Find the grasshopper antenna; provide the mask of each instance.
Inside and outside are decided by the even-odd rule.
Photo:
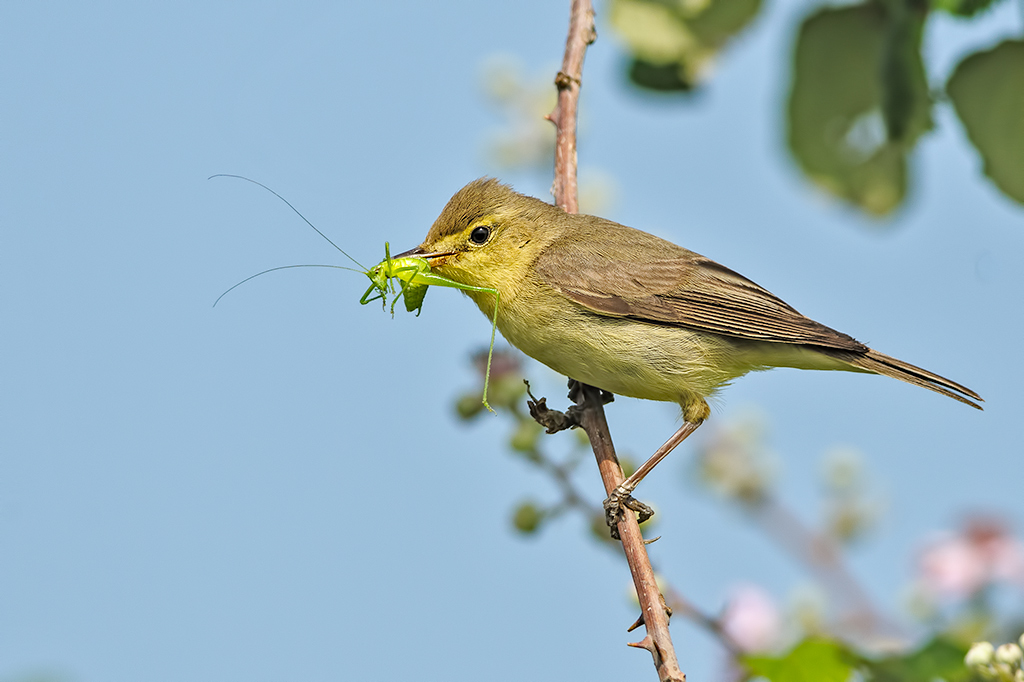
[[[209,177],[208,180],[219,177],[224,177],[240,179],[254,184],[266,190],[281,200],[308,225],[336,249],[350,260],[361,268],[364,273],[368,270],[365,267],[336,244],[325,234],[314,225],[297,209],[286,199],[274,190],[260,182],[244,176],[232,174],[216,174]],[[295,266],[284,266],[287,267],[297,267]]]
[[[225,291],[217,298],[212,307],[216,307],[220,300],[230,292],[245,283],[257,277],[271,272],[288,269],[299,268],[313,267],[339,269],[365,274],[366,272],[342,266],[321,264],[301,264],[297,265],[280,266],[265,270],[248,277],[237,283]]]

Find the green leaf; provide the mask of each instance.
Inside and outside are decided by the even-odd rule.
[[[543,431],[543,427],[531,419],[522,419],[510,439],[509,444],[512,449],[517,452],[529,454],[535,452],[538,440]]]
[[[612,28],[625,43],[630,55],[629,77],[633,83],[645,89],[666,92],[686,92],[699,84],[717,54],[727,42],[749,24],[760,10],[761,0],[612,0],[609,13]]]
[[[934,9],[941,10],[960,17],[970,17],[994,4],[995,0],[932,0],[931,4]]]
[[[479,393],[475,392],[470,394],[466,394],[460,397],[455,404],[457,415],[464,420],[469,420],[481,413],[484,409],[480,397]]]
[[[743,663],[753,675],[765,677],[772,682],[848,682],[857,659],[836,642],[823,639],[806,639],[782,657],[744,657]]]
[[[889,0],[887,7],[889,19],[882,49],[882,108],[889,140],[902,141],[908,133],[921,132],[929,128],[928,108],[930,101],[921,53],[921,42],[925,16],[909,4],[912,0]],[[915,117],[923,112],[925,117],[922,131],[914,131]]]
[[[808,17],[801,26],[794,58],[793,83],[788,104],[787,117],[789,147],[803,171],[820,187],[871,214],[882,216],[897,208],[905,198],[907,183],[907,156],[920,136],[931,128],[929,89],[919,49],[924,15],[903,4],[904,0],[892,0],[891,6],[875,2],[837,8],[825,8]]]
[[[533,534],[539,529],[545,517],[545,513],[543,509],[531,502],[523,502],[514,511],[512,520],[513,526],[516,530],[523,534]]]
[[[660,92],[688,92],[694,88],[695,83],[690,80],[686,68],[678,63],[659,64],[636,58],[631,61],[628,71],[629,79],[635,84],[645,89]]]
[[[964,663],[964,656],[969,648],[938,636],[910,655],[865,662],[866,668],[870,671],[872,682],[932,682],[937,679],[947,682],[967,682],[973,678],[973,674]]]
[[[947,91],[972,143],[982,156],[984,172],[1004,194],[1024,204],[1024,40],[1006,40],[990,50],[970,55],[957,66],[947,85]]]

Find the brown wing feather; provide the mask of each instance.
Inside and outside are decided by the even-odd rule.
[[[598,314],[636,319],[658,324],[686,327],[752,340],[811,345],[854,352],[867,352],[867,347],[848,336],[807,318],[780,299],[748,279],[717,263],[646,233],[590,216],[578,216],[582,223],[581,232],[554,244],[536,262],[537,271],[546,282],[574,301]],[[601,221],[601,229],[592,232],[587,229],[589,221]]]
[[[892,377],[932,390],[980,409],[981,396],[964,386],[933,373],[870,349],[851,337],[805,317],[776,296],[741,275],[699,255],[649,234],[590,216],[571,216],[580,229],[552,245],[536,262],[536,270],[545,281],[572,300],[598,314],[636,319],[652,323],[702,330],[745,339],[812,346],[855,367]]]

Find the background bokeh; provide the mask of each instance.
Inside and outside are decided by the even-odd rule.
[[[488,323],[455,291],[432,290],[420,319],[357,305],[367,280],[356,274],[312,269],[266,275],[210,305],[229,286],[260,269],[295,263],[343,263],[343,259],[274,197],[247,182],[206,176],[237,172],[271,185],[364,265],[380,260],[384,239],[401,251],[418,243],[450,195],[471,179],[497,171],[486,149],[506,121],[482,93],[481,68],[493,54],[511,55],[534,77],[553,78],[564,45],[569,3],[514,3],[5,3],[0,16],[0,680],[374,680],[414,674],[425,679],[636,679],[651,672],[647,654],[627,649],[624,629],[635,617],[625,565],[569,519],[525,540],[509,529],[509,510],[525,495],[553,495],[552,485],[506,454],[502,419],[479,419],[467,428],[454,416],[453,401],[479,381],[467,358],[488,340]],[[1021,210],[979,176],[979,160],[949,109],[937,109],[937,129],[919,145],[909,206],[882,224],[832,202],[811,188],[786,156],[782,120],[794,28],[806,5],[788,1],[771,5],[720,59],[713,82],[686,102],[636,93],[625,80],[622,51],[601,22],[584,71],[580,163],[612,189],[603,215],[675,241],[746,274],[811,316],[889,353],[963,382],[987,399],[984,414],[912,386],[877,377],[781,370],[747,377],[725,392],[694,447],[738,415],[759,412],[779,464],[779,491],[799,514],[817,515],[820,455],[838,445],[858,450],[884,493],[884,518],[874,535],[851,555],[851,567],[879,602],[897,610],[912,576],[915,547],[934,530],[955,526],[966,511],[985,508],[1022,523],[1020,420],[1024,229]],[[661,516],[653,557],[675,586],[712,613],[736,582],[756,581],[781,599],[807,582],[802,568],[691,481],[684,446],[640,490]],[[927,62],[945,74],[963,53],[1022,30],[1015,7],[1005,3],[969,26],[946,18],[929,23]],[[607,410],[618,449],[641,457],[676,428],[675,406],[619,399]],[[682,620],[672,624],[683,669],[695,680],[710,678],[721,658],[717,644]],[[563,402],[564,380],[531,363],[525,371],[555,406]],[[509,177],[521,191],[547,198],[547,179],[525,172]],[[584,466],[579,479],[597,502],[603,497],[596,473]]]

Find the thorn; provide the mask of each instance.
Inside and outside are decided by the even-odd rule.
[[[631,632],[641,626],[645,625],[644,617],[642,613],[631,626],[630,625],[626,632]]]
[[[649,545],[661,539],[662,536],[657,536],[655,538],[643,541],[645,545]]]
[[[651,636],[647,635],[644,639],[639,642],[631,643],[627,643],[627,646],[644,649],[654,654],[658,650]]]

